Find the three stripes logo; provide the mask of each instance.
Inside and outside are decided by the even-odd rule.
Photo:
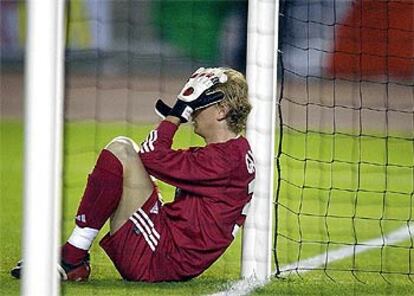
[[[142,235],[152,251],[156,251],[155,250],[158,245],[160,238],[160,234],[157,232],[153,223],[146,213],[141,209],[140,209],[136,212],[129,218],[134,224]]]
[[[142,142],[141,147],[140,153],[144,153],[154,151],[155,149],[154,144],[156,141],[158,137],[158,133],[157,130],[152,130],[144,142]]]
[[[251,150],[249,150],[246,155],[245,158],[247,170],[249,174],[253,174],[255,171],[255,167],[254,158],[253,154]]]

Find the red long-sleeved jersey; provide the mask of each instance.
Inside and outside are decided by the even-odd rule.
[[[175,150],[171,148],[177,126],[167,121],[162,121],[156,130],[151,132],[146,140],[142,143],[139,155],[149,174],[177,188],[174,202],[165,204],[160,212],[165,217],[164,221],[169,230],[170,244],[166,249],[172,251],[168,256],[173,265],[174,273],[181,279],[195,276],[201,273],[215,261],[226,249],[232,241],[238,228],[244,223],[246,211],[252,196],[255,174],[254,160],[248,141],[241,136],[223,143],[214,143],[201,148],[192,148],[185,150]]]

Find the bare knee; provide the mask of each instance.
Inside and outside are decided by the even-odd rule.
[[[128,164],[131,159],[132,158],[136,159],[139,148],[137,144],[131,139],[127,137],[121,136],[114,138],[104,149],[108,150],[118,158],[124,165]]]

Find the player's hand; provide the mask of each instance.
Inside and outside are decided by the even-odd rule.
[[[209,95],[204,96],[203,99],[198,102],[199,103],[199,107],[195,110],[207,107],[212,104],[216,103],[216,102],[221,100],[223,96],[221,91],[217,91]],[[161,119],[165,119],[167,116],[171,114],[172,108],[172,107],[165,103],[162,99],[158,99],[155,104],[154,108],[155,112]]]
[[[180,118],[182,122],[188,121],[195,110],[207,107],[220,101],[224,98],[224,92],[217,90],[211,90],[211,87],[219,83],[225,83],[227,80],[227,76],[222,68],[200,68],[195,72],[194,72],[177,97],[177,100],[174,106],[169,113],[169,115],[175,116]],[[168,110],[165,107],[164,110]]]

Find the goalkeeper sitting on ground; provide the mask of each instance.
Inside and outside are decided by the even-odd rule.
[[[73,232],[62,249],[62,259],[59,269],[63,280],[87,280],[90,274],[89,251],[92,243],[105,222],[110,218],[110,231],[100,243],[124,279],[134,281],[145,281],[150,282],[187,280],[200,274],[221,256],[233,240],[237,231],[244,224],[246,211],[251,200],[255,175],[253,157],[248,141],[241,135],[251,108],[247,95],[247,84],[242,74],[234,70],[225,68],[200,68],[189,78],[172,109],[159,100],[156,105],[157,112],[166,117],[139,147],[133,140],[125,137],[116,137],[101,152],[94,168],[89,176],[85,191],[79,206]],[[171,148],[174,135],[181,123],[192,119],[195,133],[204,138],[207,146],[176,151]],[[174,202],[163,205],[151,176],[177,187]],[[12,270],[12,275],[19,278],[23,266],[21,262]]]

